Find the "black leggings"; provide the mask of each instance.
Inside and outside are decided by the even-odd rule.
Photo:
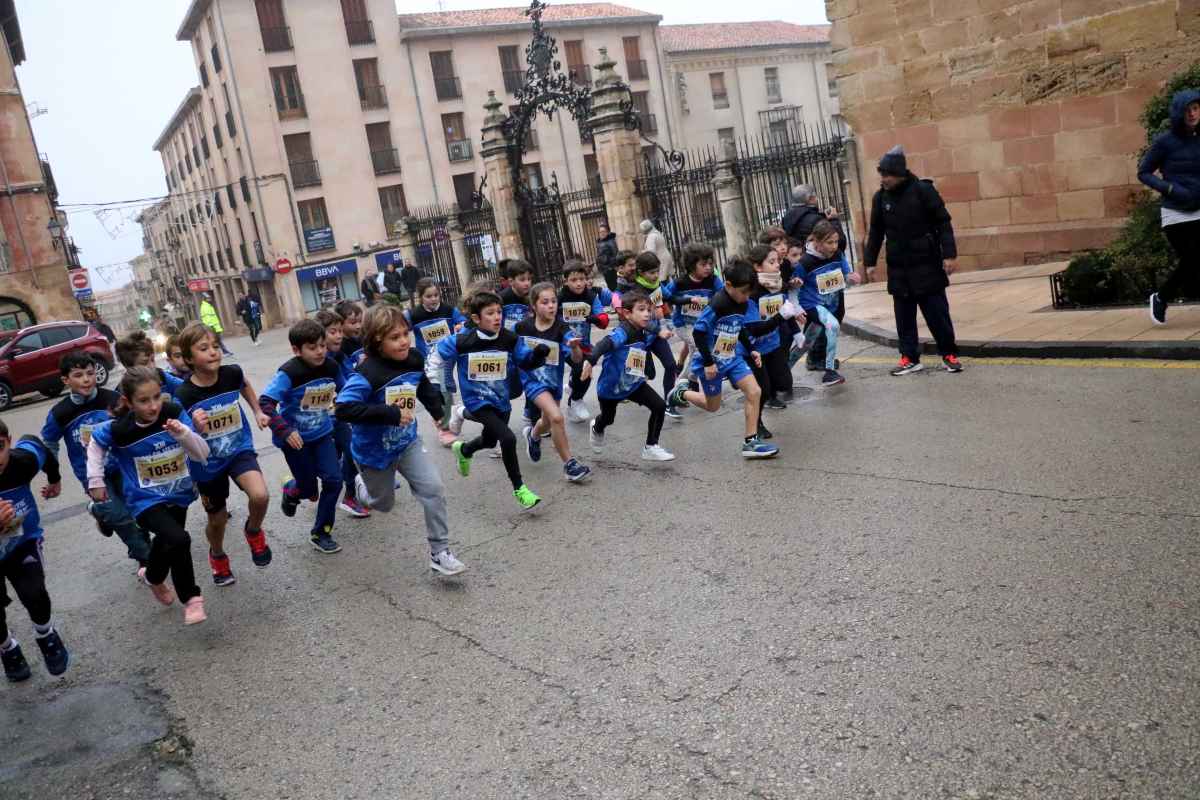
[[[1167,303],[1174,302],[1184,293],[1194,291],[1200,292],[1200,287],[1195,285],[1200,275],[1200,220],[1176,224],[1163,228],[1164,234],[1178,258],[1178,263],[1158,289],[1159,298]]]
[[[41,540],[35,540],[18,545],[0,564],[0,644],[8,638],[5,608],[12,602],[6,590],[5,581],[12,584],[13,589],[35,624],[44,625],[49,623],[51,616],[51,601],[45,586]]]
[[[569,382],[570,390],[569,402],[577,402],[582,401],[591,385],[592,380],[590,376],[586,381],[582,379],[581,375],[584,361],[576,362],[570,361],[570,378]]]
[[[181,603],[201,594],[200,589],[196,584],[190,548],[191,538],[185,528],[187,508],[172,504],[159,504],[147,509],[137,516],[136,521],[146,531],[152,534],[152,543],[145,579],[151,584],[162,584],[170,574],[177,595]]]
[[[665,417],[666,406],[664,400],[644,381],[626,399],[649,409],[650,413],[647,428],[646,445],[650,446],[658,444]],[[594,424],[597,433],[602,433],[615,419],[617,408],[622,400],[599,398],[600,414]]]
[[[656,337],[648,349],[661,363],[663,368],[663,397],[668,396],[674,388],[677,374],[677,364],[668,340]],[[652,370],[647,372],[647,377],[652,377]],[[652,368],[651,364],[646,365]]]
[[[471,457],[480,450],[492,448],[500,444],[504,466],[514,490],[520,489],[523,483],[516,451],[516,438],[508,426],[508,422],[511,411],[502,413],[489,405],[478,410],[469,412],[465,416],[483,425],[483,431],[479,436],[462,446],[462,454],[467,457]]]

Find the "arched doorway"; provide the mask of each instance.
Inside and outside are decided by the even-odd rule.
[[[24,303],[14,298],[0,296],[0,331],[13,331],[36,324],[36,319],[31,309]]]

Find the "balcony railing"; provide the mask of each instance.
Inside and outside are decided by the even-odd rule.
[[[645,80],[649,78],[649,74],[646,60],[642,59],[635,59],[626,61],[630,80]]]
[[[713,93],[713,105],[714,109],[724,109],[729,107],[728,94],[723,92],[724,93]]]
[[[401,168],[397,149],[393,148],[388,149],[374,150],[370,153],[375,175],[381,175],[399,172]]]
[[[345,25],[349,45],[369,44],[375,42],[375,37],[373,27],[373,23],[369,20],[346,20]]]
[[[215,123],[212,127],[214,137],[214,141],[217,148],[223,148],[223,140],[219,124]]]
[[[590,87],[592,84],[592,79],[591,66],[586,64],[573,64],[568,66],[568,71],[573,82],[577,85],[583,87]]]
[[[448,100],[461,98],[461,87],[459,78],[455,76],[447,77],[441,77],[435,76],[434,78],[436,97],[440,100]]]
[[[594,145],[594,133],[589,129],[585,129],[581,127],[579,130],[580,138],[581,143]]]
[[[472,159],[472,151],[471,140],[467,139],[459,140],[448,140],[447,144],[448,158],[452,162],[466,161]]]
[[[234,121],[234,117],[231,111],[226,111],[224,115],[228,133],[231,138],[236,137],[237,131]]]
[[[525,138],[525,147],[526,151],[534,151],[539,149],[539,142],[536,130],[531,129],[527,131]]]
[[[526,75],[525,70],[503,70],[503,79],[505,91],[510,94],[514,94],[520,90],[524,83]]]
[[[280,120],[302,118],[307,116],[306,108],[304,98],[301,92],[297,91],[287,96],[276,96],[276,104]]]
[[[658,131],[656,116],[655,114],[644,112],[640,112],[641,123],[643,133],[652,134]]]
[[[361,106],[362,110],[385,108],[388,106],[386,91],[384,86],[380,85],[372,86],[360,86],[359,91]]]
[[[289,161],[289,167],[292,177],[293,185],[297,188],[319,185],[321,184],[321,177],[318,162],[314,160],[309,161]]]
[[[243,265],[249,269],[252,265],[250,261],[246,244],[243,242],[239,245],[239,249]]]
[[[277,27],[263,28],[261,31],[263,44],[265,52],[275,52],[288,51],[293,49],[293,45],[289,27],[284,26],[282,27]]]

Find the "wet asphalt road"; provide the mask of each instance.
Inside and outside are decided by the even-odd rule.
[[[185,630],[179,609],[158,607],[134,580],[117,540],[101,538],[82,509],[82,490],[68,477],[63,497],[47,503],[49,587],[74,662],[63,679],[51,679],[38,662],[27,684],[0,687],[0,798],[445,798],[1136,798],[1200,796],[1200,501],[1198,497],[1200,370],[1011,365],[969,361],[966,373],[888,377],[885,350],[847,339],[846,386],[814,390],[791,408],[767,417],[783,453],[776,461],[746,464],[739,457],[740,408],[668,422],[662,442],[680,457],[671,465],[646,464],[637,458],[645,415],[624,404],[602,457],[589,452],[582,426],[571,427],[578,452],[597,472],[586,486],[565,485],[552,451],[536,466],[521,456],[528,483],[548,501],[531,515],[518,514],[499,461],[478,457],[470,479],[456,477],[449,454],[426,437],[448,487],[454,546],[471,571],[454,582],[429,578],[419,510],[404,491],[396,514],[337,523],[341,554],[320,556],[306,542],[311,507],[289,521],[273,506],[266,526],[276,561],[257,571],[241,541],[228,547],[239,583],[223,590],[206,583],[199,505],[188,516],[210,620]],[[283,332],[274,331],[262,348],[231,342],[258,389],[287,354]],[[4,414],[13,432],[37,431],[49,406],[43,401]],[[274,490],[284,462],[260,432],[263,464]],[[18,605],[8,614],[34,656],[28,620]]]

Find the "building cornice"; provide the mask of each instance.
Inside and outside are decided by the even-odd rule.
[[[401,40],[410,40],[436,38],[450,36],[471,36],[513,32],[529,33],[529,22],[524,20],[519,22],[478,25],[444,26],[401,29]],[[596,27],[609,27],[617,25],[656,25],[662,21],[662,15],[637,15],[638,16],[603,17],[572,20],[547,21],[543,23],[546,31],[563,30]]]
[[[211,5],[212,0],[191,0],[184,18],[176,34],[177,41],[191,41],[205,13]]]
[[[152,149],[158,152],[170,136],[175,132],[186,116],[201,100],[201,91],[199,87],[193,87],[188,92],[183,100],[160,135],[155,141]]]

